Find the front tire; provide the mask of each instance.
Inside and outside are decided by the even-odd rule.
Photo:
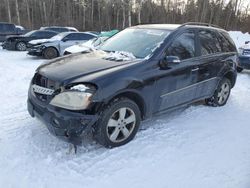
[[[124,145],[132,140],[135,136],[138,130],[140,124],[141,118],[141,114],[139,108],[136,103],[129,99],[125,98],[121,98],[115,100],[108,105],[104,109],[100,114],[100,118],[94,128],[94,137],[98,143],[108,148],[118,147]]]
[[[213,96],[213,97],[210,98],[205,100],[205,101],[207,105],[216,107],[219,106],[224,106],[227,102],[230,95],[231,90],[232,86],[231,81],[229,79],[225,78],[223,78],[218,85],[218,86]]]
[[[45,49],[43,53],[44,58],[48,59],[52,59],[58,57],[59,56],[58,52],[55,48],[51,47],[49,47]]]
[[[27,48],[26,43],[22,42],[18,42],[15,47],[17,49],[15,50],[22,51],[26,51]]]

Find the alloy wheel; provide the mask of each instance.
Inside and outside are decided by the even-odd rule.
[[[123,107],[113,113],[111,117],[108,122],[106,131],[107,131],[108,138],[113,142],[118,143],[123,141],[127,139],[132,133],[135,127],[136,123],[136,118],[135,114],[132,109],[131,109],[127,107]]]
[[[17,45],[17,50],[21,51],[25,51],[26,49],[27,48],[25,43],[21,42],[20,41]]]
[[[226,82],[222,84],[220,88],[217,96],[218,98],[218,102],[219,104],[223,104],[227,99],[229,95],[230,91],[230,85]]]

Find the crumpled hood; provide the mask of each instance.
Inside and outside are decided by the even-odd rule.
[[[33,40],[29,42],[29,43],[33,45],[37,45],[45,43],[54,42],[58,40],[46,39],[36,39],[38,40]]]
[[[105,52],[101,51],[93,51],[93,52],[85,54],[81,54],[71,55],[66,57],[58,58],[55,60],[48,63],[44,64],[39,67],[38,67],[37,71],[44,76],[52,80],[60,82],[60,83],[79,78],[83,76],[109,69],[116,67],[123,66],[134,63],[140,62],[143,60],[137,59],[123,61],[119,61],[104,59],[109,55]]]

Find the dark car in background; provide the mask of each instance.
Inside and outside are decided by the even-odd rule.
[[[6,37],[6,36],[11,35],[18,35],[23,34],[24,28],[20,26],[16,26],[15,24],[7,23],[0,22],[0,42],[1,42],[5,41]]]
[[[66,32],[79,32],[76,28],[72,27],[68,27],[54,26],[51,26],[47,27],[41,27],[40,30],[45,30],[54,31],[59,33]]]
[[[244,46],[241,46],[239,49],[239,63],[237,69],[238,72],[242,72],[245,69],[250,70],[250,41],[246,41]]]
[[[28,110],[31,116],[39,118],[45,123],[52,134],[65,139],[75,144],[80,142],[83,131],[93,131],[94,138],[102,145],[109,148],[124,145],[134,138],[139,128],[141,120],[147,119],[157,114],[161,114],[178,107],[187,105],[196,101],[205,100],[207,105],[214,106],[222,106],[226,104],[237,78],[236,65],[238,60],[236,47],[225,30],[206,24],[188,23],[181,25],[140,25],[123,30],[108,40],[96,50],[83,54],[70,55],[41,65],[37,70],[31,82],[28,94]]]
[[[28,46],[28,42],[32,40],[43,39],[48,39],[58,34],[58,33],[53,31],[39,30],[35,30],[29,32],[24,35],[13,35],[7,36],[5,41],[2,45],[3,49],[11,50],[24,51],[26,50]]]
[[[63,55],[65,49],[71,46],[82,43],[97,37],[95,34],[86,32],[63,32],[47,40],[39,40],[31,41],[30,44],[33,45],[28,51],[28,54],[34,56],[41,56],[47,59],[52,59]]]

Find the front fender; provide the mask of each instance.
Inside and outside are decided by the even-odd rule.
[[[104,102],[106,103],[116,96],[126,92],[132,92],[138,95],[142,96],[141,92],[142,92],[144,85],[143,81],[135,78],[129,78],[125,79],[120,79],[111,83],[113,84],[107,83],[101,86],[98,86],[98,89],[96,93],[93,97],[93,101],[100,102]]]

